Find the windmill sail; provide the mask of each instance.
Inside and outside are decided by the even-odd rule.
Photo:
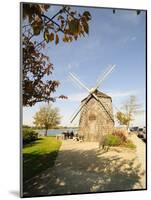
[[[79,113],[83,108],[89,100],[91,97],[90,97],[83,103],[85,104],[80,105],[80,106],[76,112],[75,111],[75,115],[74,113],[73,115],[70,122],[72,123],[75,118],[76,118]]]
[[[86,141],[98,141],[98,138],[100,134],[108,133],[113,127],[114,125],[114,121],[112,105],[112,101],[111,97],[103,93],[98,91],[98,89],[102,83],[111,73],[115,67],[115,65],[111,65],[107,70],[103,75],[103,76],[97,83],[95,87],[90,89],[75,75],[71,73],[70,74],[71,78],[80,86],[84,88],[89,94],[86,98],[81,101],[81,104],[77,111],[74,113],[71,119],[71,124],[80,112],[79,129],[79,134],[84,136]]]
[[[98,82],[95,88],[96,88],[96,89],[100,87],[101,83],[109,76],[116,66],[117,65],[112,65],[108,68],[110,69],[106,69],[108,70],[103,74],[103,76]]]

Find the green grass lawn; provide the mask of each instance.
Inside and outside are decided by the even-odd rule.
[[[61,145],[61,141],[56,140],[56,138],[54,137],[40,137],[38,140],[30,144],[25,145],[23,148],[23,180],[25,181],[31,178],[44,170],[53,166],[59,149]]]

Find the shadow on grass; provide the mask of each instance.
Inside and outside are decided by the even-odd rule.
[[[118,156],[107,157],[103,155],[98,151],[93,149],[94,150],[87,150],[83,151],[77,150],[65,150],[60,152],[59,157],[56,162],[54,168],[49,169],[38,175],[34,179],[27,181],[24,185],[24,197],[37,196],[49,195],[66,194],[74,194],[99,192],[112,191],[120,191],[136,189],[145,189],[141,182],[141,166],[135,162],[135,159],[130,160],[126,160]]]
[[[23,144],[23,146],[24,148],[29,147],[30,147],[37,144],[41,142],[42,139],[43,141],[43,138],[38,138],[38,139],[29,143],[27,143]]]
[[[30,153],[24,153],[23,156],[23,182],[24,182],[29,179],[33,177],[44,170],[53,166],[58,153],[58,151],[54,151],[50,153],[40,154],[36,154],[36,152]]]

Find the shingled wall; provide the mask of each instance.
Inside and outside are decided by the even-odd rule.
[[[87,102],[85,106],[83,108],[81,112],[79,124],[79,135],[84,136],[84,140],[87,141],[99,141],[101,140],[103,135],[110,133],[114,126],[114,122],[112,106],[112,101],[111,97],[97,90],[95,93],[99,99],[100,99],[101,103],[97,101],[94,97],[90,96],[90,95],[81,102],[83,105],[86,101]],[[103,106],[101,104],[102,102]],[[105,110],[104,108],[105,106]]]

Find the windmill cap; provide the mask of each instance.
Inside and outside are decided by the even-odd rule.
[[[94,94],[98,96],[97,97],[110,98],[112,101],[112,98],[104,93],[99,91],[97,88],[94,93],[96,93]],[[80,102],[82,102],[86,100],[91,94],[89,95]]]

